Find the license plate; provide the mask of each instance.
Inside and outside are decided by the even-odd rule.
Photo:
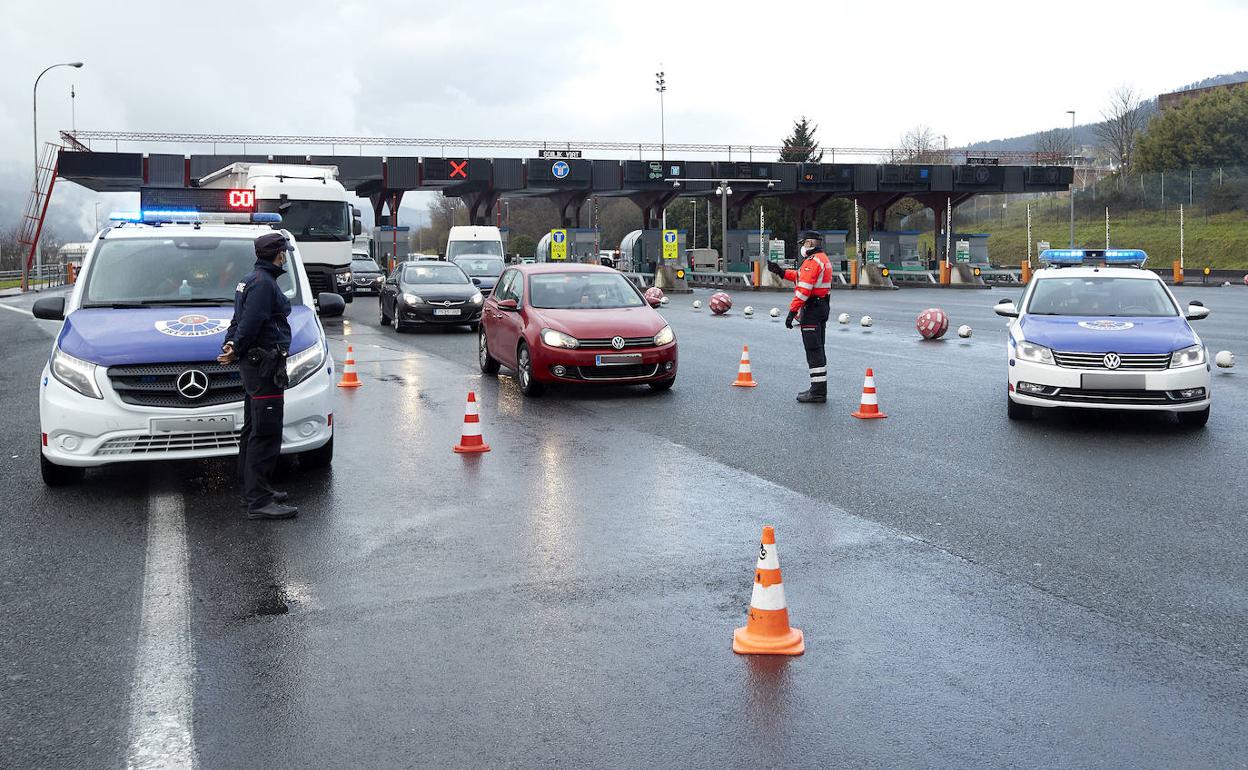
[[[1082,389],[1089,390],[1145,390],[1145,374],[1118,374],[1096,373],[1084,373],[1082,377]]]
[[[624,365],[641,363],[642,359],[642,354],[602,354],[595,356],[595,360],[596,366]]]
[[[235,419],[233,415],[226,415],[207,415],[191,417],[167,418],[151,418],[150,423],[151,433],[223,432],[235,430]]]
[[[459,316],[462,310],[458,309],[435,309],[432,313],[436,316]]]

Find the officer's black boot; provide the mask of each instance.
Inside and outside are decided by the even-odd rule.
[[[796,400],[800,403],[826,403],[827,397],[827,386],[825,381],[820,383],[812,383],[809,389],[797,395]]]
[[[298,509],[294,506],[290,506],[275,502],[271,502],[266,505],[258,508],[249,509],[246,514],[248,519],[257,520],[280,519],[294,518],[298,513]]]

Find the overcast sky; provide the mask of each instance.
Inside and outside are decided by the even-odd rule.
[[[40,134],[46,140],[71,124],[69,85],[76,86],[78,128],[427,137],[658,141],[660,109],[652,80],[660,65],[667,75],[666,137],[670,141],[776,145],[801,113],[815,119],[824,146],[894,146],[907,128],[924,123],[956,145],[1065,125],[1072,108],[1083,122],[1095,119],[1110,88],[1126,82],[1148,97],[1208,76],[1248,68],[1244,47],[1248,4],[1242,0],[1005,3],[975,0],[935,2],[649,2],[320,2],[105,2],[0,0],[4,23],[0,28],[0,187],[26,186],[31,160],[30,87],[41,68],[57,61],[83,60],[83,70],[55,69],[40,84]]]

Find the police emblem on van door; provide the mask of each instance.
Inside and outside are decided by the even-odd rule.
[[[155,322],[155,327],[160,333],[175,337],[203,337],[223,333],[227,330],[229,323],[228,319],[215,319],[199,314],[186,314],[175,320]]]

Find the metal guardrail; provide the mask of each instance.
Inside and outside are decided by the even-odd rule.
[[[903,270],[891,270],[888,277],[893,279],[894,283],[917,283],[927,285],[938,285],[939,281],[933,272],[927,271]]]
[[[64,270],[58,270],[47,269],[42,271],[32,271],[29,275],[29,285],[31,289],[41,289],[58,287],[66,284],[66,276]],[[20,282],[22,275],[22,270],[14,270],[10,271],[0,271],[0,283]]]
[[[754,289],[752,278],[752,274],[748,273],[700,271],[691,271],[687,273],[688,283],[693,286],[716,287],[729,287],[747,289]]]
[[[1014,269],[1010,268],[998,269],[986,268],[988,269],[981,269],[980,277],[987,283],[998,284],[1016,284],[1021,283],[1021,269]]]
[[[643,273],[631,272],[625,272],[621,271],[622,274],[642,290],[650,287],[653,283],[653,275]]]

